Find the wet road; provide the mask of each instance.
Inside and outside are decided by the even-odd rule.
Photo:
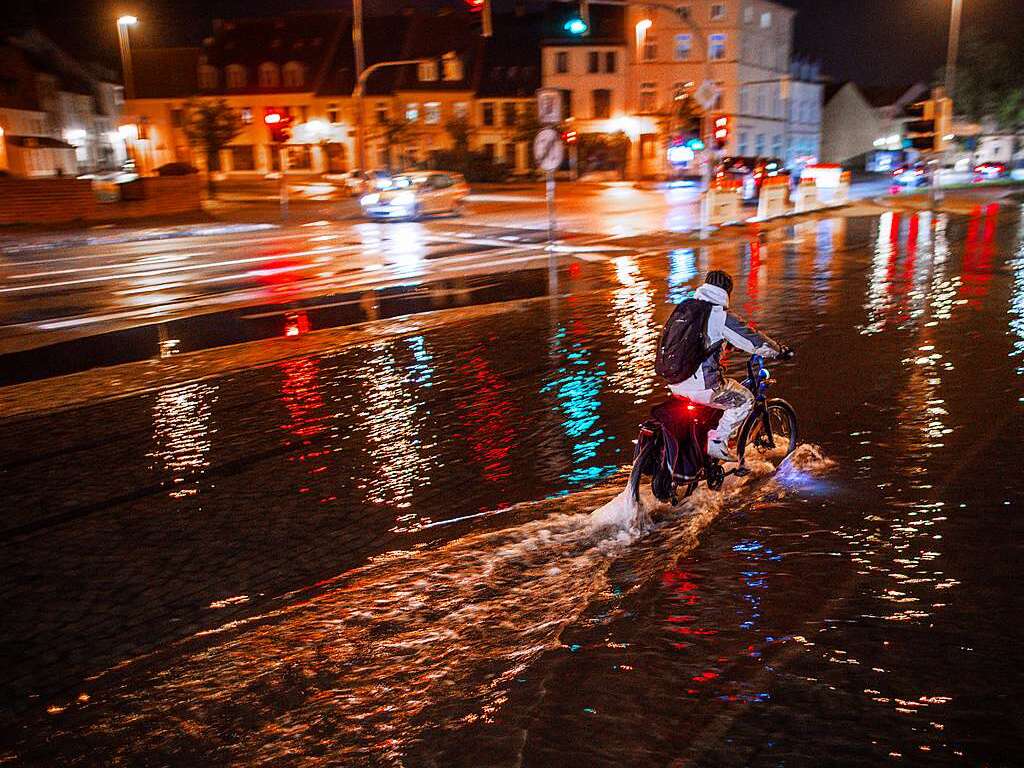
[[[1,758],[14,765],[466,765],[594,766],[1015,765],[1021,716],[1018,584],[1021,480],[1016,442],[1024,426],[1024,231],[1019,206],[978,207],[967,215],[897,214],[806,223],[776,237],[698,249],[634,249],[593,262],[564,258],[555,292],[441,325],[208,378],[197,376],[139,396],[5,421],[0,444],[4,500]],[[595,525],[590,514],[619,493],[637,422],[661,395],[650,369],[658,327],[709,267],[736,275],[735,308],[798,348],[798,360],[774,367],[778,392],[797,407],[804,444],[779,474],[766,465],[719,495],[703,492],[678,510],[655,509],[656,526],[645,533]]]

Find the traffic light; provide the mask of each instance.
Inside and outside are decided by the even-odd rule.
[[[952,101],[934,93],[933,98],[913,104],[906,109],[906,115],[912,119],[903,124],[911,148],[925,152],[939,152],[945,150],[947,143],[947,136],[951,133],[952,111]]]
[[[491,0],[466,0],[468,8],[471,12],[477,12],[481,13],[482,33],[483,37],[491,37],[493,34],[493,24],[491,4]]]
[[[579,11],[577,15],[570,18],[563,26],[564,29],[574,36],[583,36],[588,34],[590,30],[590,17],[589,0],[579,0]]]
[[[264,119],[264,123],[267,125],[273,144],[284,144],[291,138],[291,132],[292,116],[283,110],[271,107],[265,110]]]
[[[726,146],[728,141],[730,128],[729,123],[729,118],[726,116],[718,116],[714,118],[714,131],[713,136],[714,146],[716,150],[723,150]]]
[[[562,137],[563,141],[567,144],[575,144],[578,139],[578,135],[577,131],[571,129],[563,132]]]

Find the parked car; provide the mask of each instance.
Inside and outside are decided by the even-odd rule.
[[[719,178],[731,178],[741,182],[743,200],[747,202],[757,201],[765,178],[788,174],[781,159],[768,157],[736,156],[724,158],[718,167],[715,175]]]
[[[999,162],[986,162],[975,165],[973,181],[978,182],[994,180],[1007,177],[1008,171],[1006,164]]]
[[[424,215],[439,213],[460,213],[465,199],[469,193],[469,188],[461,174],[437,171],[418,171],[394,176],[386,188],[365,194],[360,201],[364,215],[373,218],[414,219]]]

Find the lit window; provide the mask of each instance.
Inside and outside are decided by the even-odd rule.
[[[456,119],[463,120],[468,119],[469,110],[468,107],[468,102],[456,102],[452,104],[453,110],[453,114]]]
[[[772,16],[771,12],[762,12],[760,19],[760,27],[763,29],[769,29],[772,24]]]
[[[569,55],[567,51],[559,51],[555,53],[555,69],[558,74],[565,74],[569,72]]]
[[[241,119],[244,124],[251,124],[253,120],[253,115],[251,107],[242,107],[240,111]]]
[[[409,122],[416,122],[419,118],[419,103],[407,103],[405,111],[405,119]]]
[[[724,20],[726,16],[726,5],[723,3],[712,3],[710,11],[710,17],[712,21]]]
[[[292,61],[285,64],[283,71],[283,78],[285,87],[293,88],[302,87],[304,82],[304,68],[302,64],[296,61]]]
[[[333,123],[339,123],[339,111],[337,103],[328,103],[327,114],[328,122]]]
[[[463,79],[464,76],[462,60],[455,54],[450,52],[443,56],[443,72],[444,80],[449,81],[458,81]]]
[[[199,67],[199,84],[201,89],[215,89],[218,84],[218,74],[217,69],[209,65],[203,65]]]
[[[438,77],[437,63],[433,60],[428,61],[419,62],[418,69],[418,77],[421,82],[429,82],[436,81]]]
[[[279,71],[276,64],[269,62],[265,62],[259,66],[258,73],[258,78],[259,86],[263,88],[279,87]]]
[[[484,126],[495,126],[495,108],[493,102],[482,102],[482,121]]]
[[[441,106],[439,102],[429,102],[424,105],[424,121],[428,124],[439,124],[441,121]]]
[[[754,14],[754,6],[749,5],[744,8],[744,23],[749,24],[753,22]]]
[[[712,60],[723,60],[726,56],[726,35],[723,33],[716,33],[709,36],[709,58]]]
[[[227,87],[234,89],[246,87],[247,83],[246,71],[244,67],[233,63],[226,68],[227,83]]]
[[[689,59],[692,46],[692,38],[690,34],[676,34],[674,40],[674,59],[677,61],[684,61]]]

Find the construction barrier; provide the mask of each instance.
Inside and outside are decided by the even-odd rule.
[[[788,193],[789,176],[773,176],[765,179],[762,185],[759,196],[757,215],[758,219],[766,219],[787,213],[789,208]]]
[[[726,179],[720,179],[713,182],[707,194],[707,202],[709,213],[709,221],[714,225],[737,221],[741,218],[742,203],[740,182]]]
[[[851,175],[849,171],[845,171],[841,174],[839,186],[836,189],[833,199],[833,204],[845,204],[849,202],[849,195],[851,180]]]

